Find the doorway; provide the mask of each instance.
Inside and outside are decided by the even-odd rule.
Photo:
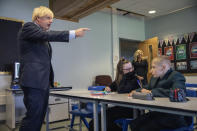
[[[144,41],[140,41],[127,39],[120,38],[119,41],[120,58],[123,57],[128,60],[132,62],[133,60],[133,55],[137,49],[139,49],[143,51],[144,53],[144,57],[147,59],[148,63],[148,71],[147,75],[148,81],[150,80],[151,76],[150,70],[151,66],[151,63],[152,59],[158,55],[158,37],[154,37],[149,39],[148,39]]]
[[[133,55],[135,52],[139,47],[139,43],[141,43],[141,41],[127,39],[119,38],[119,47],[120,51],[119,49],[120,54],[120,58],[122,58],[122,57],[132,62],[133,58]]]

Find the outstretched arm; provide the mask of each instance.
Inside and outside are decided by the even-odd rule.
[[[90,31],[90,29],[88,28],[78,28],[80,29],[76,29],[75,32],[76,37],[83,37],[86,31]]]

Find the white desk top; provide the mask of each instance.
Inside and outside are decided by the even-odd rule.
[[[96,100],[102,103],[108,103],[121,105],[128,106],[141,109],[147,109],[164,112],[168,112],[169,110],[174,113],[179,114],[184,113],[197,116],[197,97],[188,97],[189,99],[189,101],[185,102],[171,102],[170,103],[169,98],[165,98],[155,97],[155,100],[150,101],[146,100],[132,99],[134,98],[128,97],[128,94],[120,94],[114,93],[106,95],[94,96],[91,95],[90,91],[85,90],[81,91],[75,90],[70,90],[68,91],[55,91],[51,92],[51,94],[60,96],[65,97],[77,98],[81,99]],[[178,113],[175,112],[180,112]]]

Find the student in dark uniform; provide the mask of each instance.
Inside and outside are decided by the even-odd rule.
[[[22,89],[24,93],[24,103],[27,110],[26,115],[22,121],[21,128],[18,130],[23,131],[40,131],[45,116],[48,103],[49,93],[49,87],[53,85],[53,72],[51,64],[52,51],[50,46],[49,41],[66,42],[76,37],[82,37],[88,29],[86,28],[81,28],[76,30],[68,31],[48,31],[53,21],[53,12],[49,8],[42,6],[39,7],[34,9],[32,17],[32,22],[25,23],[20,32],[19,33],[18,41],[20,46],[20,61],[21,65],[20,74],[20,84]]]
[[[131,62],[128,61],[124,59],[122,59],[118,62],[117,67],[116,76],[115,80],[110,86],[105,88],[105,91],[109,91],[121,93],[129,93],[133,90],[140,88],[140,86],[137,81],[138,80],[135,74],[134,69],[131,63]],[[106,110],[106,119],[107,131],[121,131],[122,129],[122,128],[113,122],[116,120],[122,118],[132,118],[133,116],[133,112],[132,108],[123,107],[119,106],[113,106],[115,107],[111,107]],[[93,125],[93,121],[91,121],[90,124],[90,131],[94,130]],[[102,128],[98,129],[101,130],[101,129]]]
[[[153,59],[152,64],[151,72],[153,77],[151,79],[149,84],[143,88],[135,90],[130,93],[130,96],[132,96],[133,92],[137,91],[138,92],[151,93],[156,97],[169,97],[170,88],[179,88],[185,90],[185,80],[184,76],[180,73],[171,69],[171,64],[169,59],[165,56],[161,56]],[[186,126],[191,124],[191,120],[190,117],[187,117],[179,115],[165,113],[155,112],[157,111],[152,111],[150,112],[145,114],[137,118],[131,122],[131,130],[134,131],[159,131],[162,129],[175,129],[181,127]]]
[[[143,85],[146,85],[147,83],[147,76],[148,68],[148,64],[147,60],[143,57],[143,51],[141,50],[137,50],[134,54],[134,61],[133,59],[132,63],[134,67],[135,72],[138,76],[138,77],[141,81]]]

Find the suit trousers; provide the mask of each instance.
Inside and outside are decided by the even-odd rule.
[[[23,101],[27,111],[25,116],[22,121],[19,131],[39,131],[41,130],[42,124],[44,120],[48,104],[49,94],[49,89],[45,90],[38,89],[36,88],[26,87],[22,87],[22,89],[24,93],[24,97]]]

